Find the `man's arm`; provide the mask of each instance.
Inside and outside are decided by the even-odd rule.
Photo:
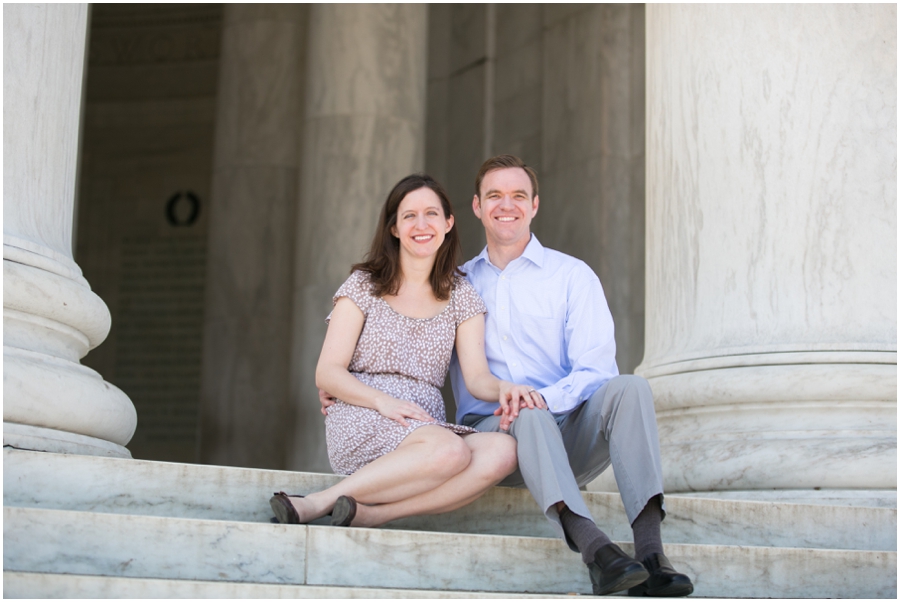
[[[493,414],[501,416],[500,429],[506,431],[511,423],[518,415],[519,407],[527,407],[531,409],[545,407],[539,393],[530,385],[518,385],[498,378],[490,372],[485,353],[485,323],[483,314],[479,314],[466,320],[458,325],[455,346],[459,364],[467,390],[475,397],[483,401],[500,404]]]
[[[567,375],[551,385],[538,389],[552,411],[559,413],[570,410],[589,397],[604,383],[619,373],[615,359],[616,350],[613,320],[599,279],[586,264],[581,264],[569,280],[565,324],[565,353],[571,368]]]
[[[336,402],[336,399],[324,390],[320,388],[318,391],[319,399],[321,406],[320,410],[323,415],[328,416],[327,409]]]

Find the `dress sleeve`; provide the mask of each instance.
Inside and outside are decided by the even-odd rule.
[[[487,309],[482,299],[470,282],[464,278],[458,277],[456,280],[456,285],[453,299],[456,323],[457,326],[472,317],[479,314],[487,313]]]
[[[368,274],[361,271],[354,271],[348,278],[339,288],[333,297],[333,305],[342,297],[347,297],[356,304],[366,317],[367,316],[373,300],[371,284]],[[331,317],[331,312],[324,320],[329,324]]]

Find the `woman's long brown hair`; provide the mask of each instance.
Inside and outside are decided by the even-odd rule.
[[[439,197],[446,220],[453,216],[453,210],[447,194],[441,185],[428,174],[412,174],[399,181],[390,192],[382,208],[377,228],[369,251],[363,261],[352,266],[351,271],[360,270],[368,273],[374,285],[373,293],[377,296],[394,295],[398,293],[402,277],[400,264],[399,241],[391,232],[392,227],[396,225],[398,208],[403,199],[410,193],[424,187],[429,188]],[[431,286],[436,299],[448,300],[453,287],[455,275],[465,275],[458,267],[461,250],[458,234],[454,224],[438,250],[430,277]]]

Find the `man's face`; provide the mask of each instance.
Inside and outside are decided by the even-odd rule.
[[[522,168],[514,167],[494,170],[487,173],[483,178],[480,189],[481,195],[473,197],[473,210],[484,226],[489,245],[509,246],[521,243],[525,246],[530,238],[530,224],[538,209],[539,199],[536,195],[533,199],[531,182],[526,172]]]

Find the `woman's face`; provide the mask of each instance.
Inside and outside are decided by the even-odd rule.
[[[391,229],[391,233],[399,239],[401,255],[406,255],[412,258],[434,257],[454,223],[453,217],[446,218],[439,198],[430,188],[424,187],[407,194],[400,203],[398,207],[396,224]]]

